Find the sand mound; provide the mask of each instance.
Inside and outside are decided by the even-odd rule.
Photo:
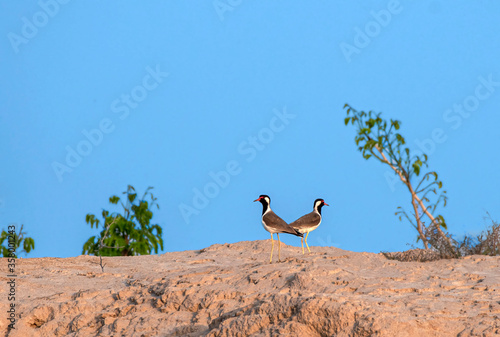
[[[492,336],[500,334],[500,257],[473,256],[462,259],[444,260],[423,263],[390,261],[381,254],[350,252],[331,247],[311,247],[313,253],[302,255],[301,248],[283,245],[281,263],[267,264],[270,245],[268,240],[211,246],[199,251],[178,252],[155,256],[105,258],[105,272],[101,273],[97,257],[22,259],[17,261],[17,312],[20,316],[15,329],[7,333],[7,286],[0,287],[1,308],[0,334],[11,336],[271,336],[279,335],[299,336]],[[2,276],[1,280],[4,285],[8,280]],[[0,262],[6,265],[6,258]]]

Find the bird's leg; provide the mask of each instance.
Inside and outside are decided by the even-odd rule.
[[[302,236],[301,241],[302,250],[303,254],[305,254],[304,251],[304,247],[303,242],[304,244],[304,239]]]
[[[308,232],[305,239],[306,245],[308,249],[309,253],[310,251],[309,247],[307,243],[307,239],[309,232]]]
[[[272,263],[272,257],[274,245],[273,235],[271,232],[272,247],[272,249],[270,259],[270,263]]]
[[[278,240],[279,244],[278,243],[279,251],[279,257],[278,261],[281,262],[280,257],[280,250],[281,244],[279,236],[279,233],[277,233]]]

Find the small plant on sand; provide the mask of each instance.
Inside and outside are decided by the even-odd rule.
[[[2,230],[0,237],[0,246],[1,252],[3,257],[18,257],[18,248],[22,246],[23,250],[19,253],[25,253],[26,255],[30,252],[35,248],[35,242],[33,238],[24,236],[28,233],[23,232],[23,226],[22,224],[17,234],[15,230],[16,225],[9,225],[7,230]]]
[[[137,195],[134,188],[129,185],[125,193],[125,204],[121,201],[120,197],[114,195],[109,198],[110,203],[115,205],[120,203],[123,208],[123,213],[110,213],[106,210],[102,211],[103,222],[102,223],[102,230],[98,236],[93,236],[87,240],[83,247],[83,254],[101,256],[123,256],[148,255],[153,252],[158,253],[158,248],[163,249],[162,228],[157,224],[150,224],[153,214],[149,207],[156,206],[158,210],[160,206],[156,203],[156,199],[150,191],[152,187],[147,188],[141,200],[138,200]],[[86,214],[86,222],[93,228],[99,228],[101,222],[94,214]],[[101,257],[101,268],[104,268]]]
[[[405,218],[414,226],[418,233],[417,242],[421,240],[425,249],[433,248],[441,253],[442,257],[455,257],[458,253],[453,245],[449,234],[444,232],[448,228],[443,215],[435,215],[435,211],[441,203],[446,206],[446,191],[439,192],[442,188],[442,183],[438,178],[438,174],[433,171],[424,171],[428,166],[428,158],[426,154],[412,156],[410,148],[406,147],[405,138],[398,132],[401,122],[397,120],[386,120],[381,117],[381,113],[359,111],[346,104],[344,108],[348,112],[345,121],[346,126],[350,123],[356,127],[355,143],[365,159],[373,158],[390,167],[409,191],[412,211],[409,215],[401,206],[396,213],[400,219]]]

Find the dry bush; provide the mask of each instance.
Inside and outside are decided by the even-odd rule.
[[[441,235],[434,224],[424,229],[424,232],[432,251],[433,251],[443,259],[457,258],[461,256],[457,249],[457,245],[451,234],[444,232],[445,239],[442,234]]]
[[[491,225],[479,235],[475,237],[467,235],[460,241],[455,240],[452,235],[446,232],[445,233],[449,240],[445,240],[436,229],[431,226],[425,229],[425,234],[431,248],[429,249],[412,249],[407,251],[401,252],[382,253],[386,258],[403,262],[428,262],[443,259],[457,258],[472,255],[479,255],[500,256],[500,223],[493,220],[489,214],[487,218],[491,221]]]
[[[475,237],[470,236],[466,235],[463,240],[457,243],[457,250],[460,252],[461,256],[474,255],[483,255],[496,256],[500,255],[500,223],[493,220],[489,214],[487,218],[491,221],[491,225],[479,235]]]
[[[429,262],[439,260],[443,258],[440,253],[431,249],[420,249],[412,249],[402,252],[384,252],[382,253],[387,259],[400,261],[403,262]]]

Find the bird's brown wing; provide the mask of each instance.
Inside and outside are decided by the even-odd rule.
[[[277,232],[282,233],[287,233],[292,234],[298,236],[303,236],[302,234],[297,232],[294,228],[290,227],[287,223],[272,211],[268,211],[263,217],[263,220],[266,224],[268,226],[274,228]]]
[[[321,219],[320,215],[319,214],[315,212],[311,212],[301,217],[288,225],[290,226],[297,230],[305,229],[316,226],[320,223]]]

